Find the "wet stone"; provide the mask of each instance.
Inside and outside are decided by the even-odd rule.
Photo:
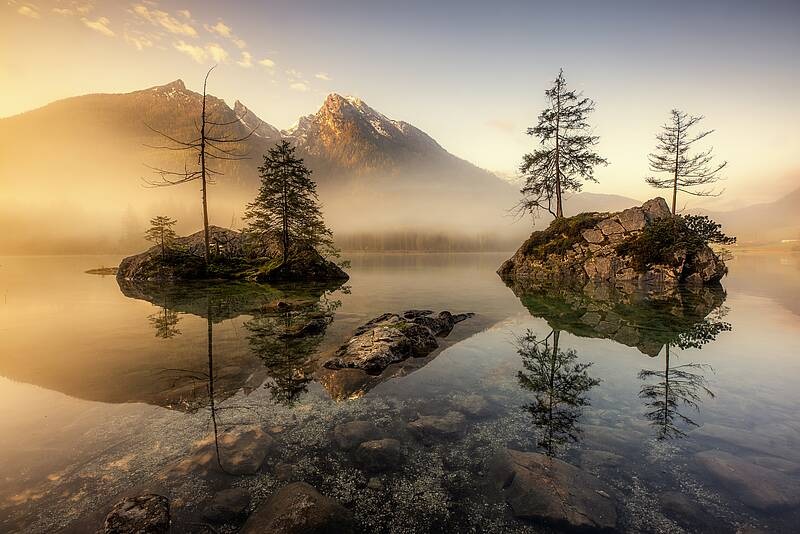
[[[662,510],[665,515],[691,531],[708,532],[729,532],[730,528],[711,516],[706,510],[692,499],[679,492],[673,491],[663,492],[659,497],[659,500]]]
[[[504,496],[515,517],[569,529],[604,530],[614,530],[617,525],[616,501],[617,495],[614,489],[594,476],[570,464],[542,454],[505,449],[491,461],[490,478],[496,486],[503,489]]]
[[[276,492],[250,516],[241,531],[242,534],[325,534],[336,533],[345,534],[355,532],[352,513],[336,501],[321,494],[312,486],[303,482],[296,482],[283,487]]]
[[[395,439],[388,438],[363,442],[359,446],[355,452],[355,456],[356,460],[365,470],[373,472],[388,471],[396,469],[403,462],[403,454],[400,442]]]
[[[257,425],[248,427],[235,428],[220,435],[219,440],[220,454],[220,462],[224,470],[230,474],[243,475],[257,473],[274,444],[274,439]]]
[[[761,510],[793,507],[800,506],[800,482],[779,471],[763,467],[727,452],[718,450],[710,450],[695,454],[695,458],[699,465],[703,468],[725,488],[733,495],[749,506]]]
[[[407,427],[409,431],[419,438],[434,437],[449,437],[457,435],[463,431],[465,423],[465,416],[460,412],[454,411],[450,411],[441,416],[433,415],[420,416],[415,420],[408,423]]]
[[[250,496],[247,491],[239,488],[231,488],[220,492],[216,494],[202,515],[204,519],[212,523],[237,523],[246,519],[248,507],[250,503]]]
[[[333,431],[333,438],[339,448],[346,449],[353,449],[361,443],[367,441],[378,439],[380,436],[380,432],[373,422],[361,420],[355,420],[349,422],[343,423],[336,426]]]
[[[167,498],[159,495],[148,494],[135,497],[126,498],[116,504],[106,517],[103,530],[104,534],[157,534],[168,533],[170,528],[170,517],[169,502]]]
[[[623,464],[624,458],[617,454],[606,451],[589,449],[581,452],[580,457],[580,461],[581,467],[587,470],[595,472],[601,469],[616,468]]]
[[[477,394],[473,394],[454,399],[452,403],[455,408],[462,412],[474,417],[482,417],[488,415],[490,411],[489,402],[482,396]]]

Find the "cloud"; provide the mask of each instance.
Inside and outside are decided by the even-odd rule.
[[[151,9],[143,4],[135,4],[133,7],[133,13],[139,16],[153,24],[161,27],[171,33],[193,37],[197,36],[197,32],[193,26],[187,23],[181,21],[173,17],[166,12],[155,9]]]
[[[205,62],[208,58],[208,54],[205,49],[199,46],[193,45],[181,40],[173,45],[175,49],[190,56],[195,61],[199,63]]]
[[[152,47],[154,43],[150,36],[143,34],[130,32],[127,30],[125,30],[124,35],[124,40],[130,44],[131,44],[140,51],[146,48]]]
[[[89,28],[109,37],[114,37],[115,33],[108,27],[110,20],[105,17],[101,17],[93,21],[86,18],[81,18],[82,22]]]
[[[258,64],[271,69],[275,66],[275,62],[269,58],[265,58],[257,62],[260,63]]]
[[[69,16],[73,14],[72,10],[68,8],[52,8],[52,12],[59,15],[64,16]]]
[[[238,48],[243,49],[247,47],[247,45],[245,41],[241,39],[237,38],[232,39],[232,41]]]
[[[183,16],[183,17],[187,19],[191,19],[191,13],[189,10],[183,9],[185,10],[179,10],[178,13],[179,14]]]
[[[295,82],[290,84],[290,88],[295,91],[301,92],[305,92],[309,90],[309,86],[302,82]]]
[[[244,68],[248,68],[252,67],[252,56],[249,52],[243,51],[241,55],[242,56],[241,60],[237,62],[238,65]]]
[[[36,19],[40,19],[40,14],[37,7],[29,4],[20,6],[17,10],[17,13],[26,17]]]
[[[302,80],[303,76],[302,73],[294,69],[288,69],[284,72],[289,76],[290,81],[301,80]]]
[[[315,74],[315,78],[325,81],[330,81],[333,79],[326,73],[323,72]]]
[[[204,26],[206,30],[213,34],[215,34],[229,39],[232,35],[232,31],[230,27],[225,24],[221,19],[216,24],[212,26],[206,25]]]
[[[228,52],[217,43],[211,43],[206,46],[206,50],[210,55],[213,60],[218,63],[222,63],[226,61],[229,56]]]

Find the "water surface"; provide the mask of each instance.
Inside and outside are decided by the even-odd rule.
[[[377,255],[355,255],[347,287],[120,287],[114,278],[84,274],[85,269],[117,264],[114,257],[4,257],[0,266],[0,532],[86,531],[96,529],[116,499],[151,490],[170,496],[175,532],[197,531],[206,504],[221,488],[246,487],[255,505],[290,480],[305,480],[351,509],[365,529],[390,532],[459,531],[539,531],[541,526],[515,519],[499,494],[486,490],[489,458],[504,447],[551,454],[594,474],[621,492],[620,525],[623,530],[680,532],[693,526],[665,503],[665,496],[678,492],[699,505],[710,525],[724,533],[747,527],[790,533],[800,520],[797,507],[749,500],[736,484],[697,461],[707,451],[722,451],[759,467],[753,488],[788,480],[783,497],[792,502],[800,480],[800,388],[800,260],[792,255],[739,255],[719,292],[682,293],[665,300],[627,299],[618,295],[509,288],[493,273],[505,255]],[[475,317],[457,325],[434,355],[396,365],[379,376],[321,370],[319,360],[347,340],[357,326],[382,313],[414,308],[476,313]],[[335,426],[356,419],[370,420],[403,443],[403,464],[367,470],[331,438]],[[408,421],[456,410],[467,415],[463,431],[455,436],[422,441],[406,430]],[[226,445],[261,451],[262,465],[249,471],[234,462],[237,452]],[[251,427],[265,435],[233,441]]]

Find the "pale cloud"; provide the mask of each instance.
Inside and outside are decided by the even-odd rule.
[[[232,39],[232,41],[238,48],[243,49],[247,47],[247,45],[245,41],[241,39],[237,38]]]
[[[179,20],[164,11],[149,8],[143,4],[135,4],[133,7],[133,13],[139,16],[153,24],[159,26],[171,33],[193,37],[197,36],[197,32],[194,27],[190,24]]]
[[[102,34],[109,37],[114,37],[115,33],[107,26],[110,24],[110,20],[105,17],[101,17],[96,20],[90,20],[86,18],[81,18],[82,22],[89,28]]]
[[[217,43],[211,43],[206,46],[207,51],[215,62],[220,63],[225,62],[229,56],[228,52]]]
[[[179,14],[183,16],[183,17],[187,19],[191,19],[191,13],[189,10],[183,9],[185,10],[179,10],[178,13]]]
[[[271,69],[275,66],[275,62],[269,58],[265,58],[257,62],[260,63],[258,64]]]
[[[290,84],[290,88],[295,91],[301,92],[305,92],[309,90],[309,86],[302,82],[295,82]]]
[[[315,78],[325,81],[330,81],[333,79],[326,73],[323,72],[315,74]]]
[[[303,76],[302,73],[294,69],[289,69],[284,72],[288,75],[290,81],[301,80],[302,80]]]
[[[141,51],[145,48],[153,47],[154,42],[148,35],[130,32],[127,29],[124,33],[124,40],[136,48]]]
[[[52,12],[59,15],[64,16],[69,16],[73,14],[72,10],[67,8],[52,8]]]
[[[231,28],[225,24],[222,20],[219,20],[214,26],[206,25],[204,26],[206,30],[213,34],[215,34],[226,38],[230,38],[232,34]]]
[[[183,53],[189,55],[195,62],[202,63],[206,61],[208,57],[208,54],[205,49],[199,46],[193,45],[181,40],[173,45],[175,49]]]
[[[244,68],[248,68],[252,67],[252,56],[249,52],[243,51],[241,55],[241,60],[237,62],[238,65]]]
[[[17,10],[17,13],[23,16],[35,19],[40,19],[40,14],[37,7],[30,4],[20,6]]]

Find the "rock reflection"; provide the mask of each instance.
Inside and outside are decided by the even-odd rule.
[[[517,339],[518,352],[522,358],[525,370],[518,372],[519,386],[534,393],[534,400],[524,408],[532,415],[534,425],[543,432],[539,445],[549,455],[554,455],[561,446],[578,441],[580,433],[578,422],[584,407],[590,404],[587,393],[601,381],[591,377],[588,372],[593,363],[577,362],[577,352],[573,349],[564,350],[559,347],[560,331],[554,329],[545,339],[539,339],[530,329],[525,335]]]

